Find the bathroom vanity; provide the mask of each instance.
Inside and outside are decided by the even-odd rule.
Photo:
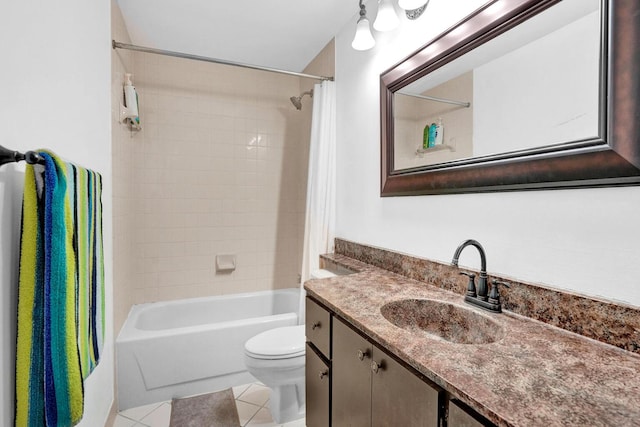
[[[437,426],[439,417],[439,397],[442,391],[430,382],[426,382],[396,361],[383,350],[368,339],[350,328],[347,324],[338,317],[334,316],[332,347],[333,351],[332,366],[333,381],[332,396],[333,407],[332,416],[333,425],[406,425]]]
[[[308,427],[333,426],[444,426],[447,419],[450,426],[480,427],[494,425],[452,397],[448,393],[414,369],[376,344],[374,340],[351,327],[347,322],[312,299],[306,297],[307,323],[312,332],[308,334],[306,367],[307,395],[307,410],[306,421]],[[320,351],[319,347],[325,348],[325,352]]]
[[[306,282],[307,298],[307,426],[487,426],[548,426],[587,425],[640,426],[640,358],[637,354],[578,335],[511,312],[491,313],[463,302],[463,296],[341,255],[332,255],[332,260],[357,271],[350,275]]]

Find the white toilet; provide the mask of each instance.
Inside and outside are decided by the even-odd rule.
[[[271,389],[270,398],[270,410],[275,423],[284,423],[305,417],[305,329],[304,325],[275,328],[261,333],[248,340],[245,344],[245,365],[251,374]],[[333,277],[337,275],[327,270],[321,269],[310,272],[310,278],[315,279]],[[302,318],[305,314],[301,313]]]
[[[261,333],[248,340],[245,344],[245,363],[248,371],[255,377],[271,389],[270,398],[270,411],[275,423],[284,423],[301,418],[305,416],[305,325],[293,326],[276,328]]]

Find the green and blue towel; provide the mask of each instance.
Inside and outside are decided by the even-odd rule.
[[[83,416],[83,382],[99,362],[104,338],[104,273],[102,243],[102,207],[101,202],[102,182],[100,174],[62,161],[52,152],[43,151],[44,167],[27,165],[25,176],[20,264],[17,347],[16,354],[16,426],[50,426],[63,427],[76,425]]]

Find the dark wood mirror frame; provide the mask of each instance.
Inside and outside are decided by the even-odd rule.
[[[393,95],[396,91],[562,0],[500,0],[500,13],[489,10],[496,2],[486,5],[381,75],[381,196],[392,196],[568,188],[631,185],[640,185],[640,0],[602,0],[607,29],[606,40],[603,44],[602,66],[600,138],[577,142],[516,156],[508,155],[469,159],[465,161],[404,170],[394,170],[394,146]]]

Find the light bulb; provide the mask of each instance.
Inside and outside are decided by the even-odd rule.
[[[405,10],[414,10],[419,8],[423,6],[426,2],[425,0],[399,0],[398,3],[401,8]]]
[[[399,20],[396,13],[391,0],[379,0],[379,3],[377,15],[373,25],[374,29],[383,32],[392,30],[396,28],[399,24]]]
[[[356,50],[362,50],[360,51],[371,49],[375,45],[375,41],[371,33],[369,21],[366,17],[361,17],[358,21],[355,35],[354,39],[352,43],[352,48]]]

